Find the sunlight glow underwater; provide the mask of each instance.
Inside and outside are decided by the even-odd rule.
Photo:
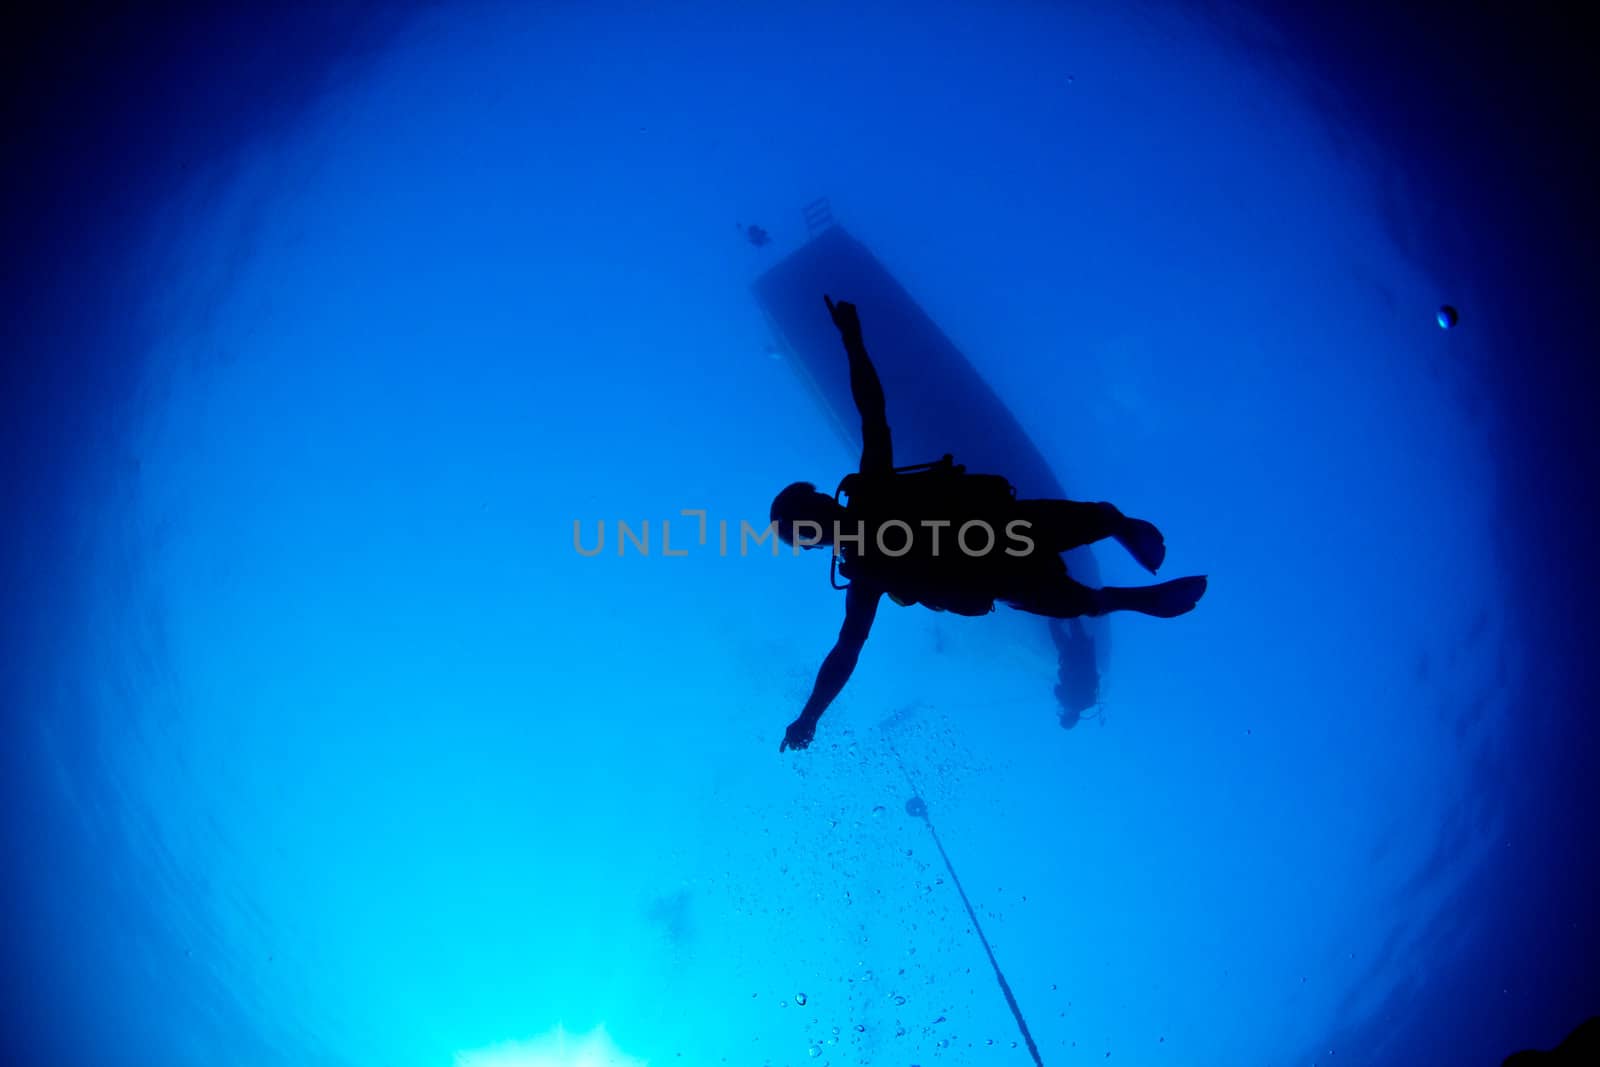
[[[632,1058],[618,1049],[603,1025],[584,1035],[571,1034],[559,1025],[553,1030],[528,1041],[507,1041],[486,1048],[456,1053],[454,1067],[646,1067],[645,1061]]]

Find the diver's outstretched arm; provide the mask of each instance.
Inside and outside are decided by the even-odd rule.
[[[885,473],[893,470],[892,443],[886,416],[886,401],[881,382],[865,348],[859,317],[853,304],[842,301],[836,304],[825,294],[825,302],[844,343],[849,360],[852,395],[862,419],[863,449],[860,467],[861,473]]]
[[[852,673],[874,620],[881,593],[864,587],[860,581],[853,581],[849,587],[846,604],[846,617],[836,644],[826,657],[819,671],[812,693],[800,715],[787,729],[779,750],[807,748],[812,741],[818,720],[826,709],[842,690]]]

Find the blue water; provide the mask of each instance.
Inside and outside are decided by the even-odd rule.
[[[4,683],[4,1061],[135,1065],[1026,1064],[1032,1061],[955,884],[957,876],[1045,1064],[1495,1063],[1518,1047],[1552,1044],[1600,1004],[1596,955],[1589,531],[1592,255],[1576,162],[1533,155],[1560,121],[1462,88],[1478,75],[1335,16],[1295,23],[1222,7],[933,4],[871,10],[468,5],[65,22],[40,38],[8,89],[21,151],[6,164]],[[1038,627],[888,608],[811,750],[777,752],[842,617],[823,562],[698,546],[684,508],[761,525],[774,492],[797,477],[831,486],[855,461],[771,342],[749,282],[805,239],[800,206],[823,194],[1004,398],[1071,490],[1161,524],[1171,574],[1210,574],[1208,597],[1182,620],[1116,616],[1101,716],[1067,732],[1055,723],[1054,656]],[[653,552],[617,554],[616,524],[650,521]],[[1108,585],[1141,580],[1115,549],[1097,552]],[[594,559],[573,549],[605,520],[614,540]],[[766,226],[775,244],[752,247],[736,224]]]

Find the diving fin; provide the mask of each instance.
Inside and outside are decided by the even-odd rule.
[[[1187,613],[1193,609],[1207,589],[1206,576],[1191,576],[1144,587],[1107,587],[1098,591],[1101,603],[1107,611],[1132,611],[1160,618],[1173,618]]]
[[[1112,536],[1140,565],[1153,574],[1157,573],[1165,557],[1164,539],[1158,528],[1148,521],[1132,518],[1124,518]]]

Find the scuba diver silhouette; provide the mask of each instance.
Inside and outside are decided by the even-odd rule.
[[[1071,579],[1060,553],[1111,537],[1153,574],[1165,559],[1164,539],[1154,524],[1127,516],[1110,503],[1018,498],[1008,480],[996,474],[970,474],[949,455],[935,462],[895,468],[883,389],[866,349],[856,307],[823,297],[847,353],[853,398],[862,419],[863,450],[858,472],[846,477],[831,498],[806,481],[789,484],[771,503],[770,520],[783,543],[805,549],[831,547],[834,567],[846,580],[846,614],[838,639],[822,663],[810,698],[786,732],[779,751],[808,748],[821,715],[845,686],[856,665],[884,594],[903,607],[919,603],[933,610],[969,616],[988,615],[997,601],[1024,612],[1063,620],[1127,610],[1169,619],[1190,612],[1207,589],[1205,576],[1185,577],[1150,586],[1090,588]]]

